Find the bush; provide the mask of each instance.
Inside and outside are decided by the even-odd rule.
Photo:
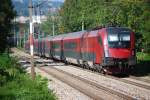
[[[55,100],[56,98],[52,90],[49,91],[47,85],[47,79],[44,79],[39,76],[36,77],[35,80],[32,80],[30,76],[20,69],[19,65],[16,62],[16,60],[14,60],[5,55],[1,55],[0,58],[0,98],[3,100]]]
[[[138,52],[137,53],[137,59],[140,60],[146,61],[150,61],[150,55],[146,53]]]
[[[2,86],[2,85],[6,83],[4,82],[10,81],[17,77],[19,73],[23,73],[24,72],[19,65],[20,64],[15,63],[18,62],[14,59],[16,58],[11,58],[6,54],[1,54],[0,57],[0,80],[1,78],[0,82],[0,86]]]
[[[40,77],[36,77],[36,79],[34,81],[30,79],[28,75],[20,75],[20,77],[12,81],[7,83],[7,84],[2,87],[0,87],[0,90],[2,90],[0,93],[0,98],[10,100],[54,100],[56,99],[53,93],[51,92],[53,91],[48,91],[47,84],[46,85],[47,81],[48,80],[43,79]]]

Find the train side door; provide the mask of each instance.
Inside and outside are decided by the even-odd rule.
[[[50,51],[50,55],[52,59],[54,56],[54,46],[53,41],[50,41],[50,47],[51,45],[50,49],[51,47]]]
[[[81,39],[81,57],[83,61],[87,61],[89,59],[88,48],[88,34],[90,33],[86,32],[85,35],[84,33]]]
[[[60,46],[61,44],[60,48],[61,46],[60,50],[61,48],[60,55],[60,59],[63,60],[64,58],[64,49],[63,51],[64,47],[63,43],[64,45],[63,41],[63,37],[61,40]]]
[[[45,56],[46,42],[45,39],[43,39],[43,56]]]

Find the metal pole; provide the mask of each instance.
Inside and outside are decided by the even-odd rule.
[[[21,35],[22,34],[20,30],[19,35],[19,40],[20,44],[19,42],[20,49],[21,47],[21,42],[22,38]]]
[[[84,31],[84,21],[82,21],[82,31]]]
[[[33,7],[32,4],[32,0],[30,0],[29,3],[29,8],[30,22],[30,48],[31,62],[31,74],[33,81],[35,79],[35,75],[34,62],[34,52],[33,48],[34,50],[33,43],[33,28],[32,15],[32,11]]]
[[[84,31],[84,11],[82,14],[82,31]]]
[[[24,39],[23,48],[25,48],[25,44],[26,38],[26,31],[24,29]]]
[[[17,48],[18,46],[18,40],[19,36],[18,35],[20,33],[16,32],[17,33]]]
[[[53,10],[52,13],[52,18],[53,24],[52,28],[53,32],[53,37],[55,34],[55,18]]]
[[[55,30],[54,19],[53,22],[53,37],[55,34]]]
[[[41,13],[40,6],[38,6],[39,10],[38,8],[39,12],[39,26],[38,35],[38,39],[41,32],[41,26],[40,28],[41,24]]]
[[[15,27],[16,22],[16,18],[14,18],[14,48],[16,44],[16,30],[15,32],[16,25]]]

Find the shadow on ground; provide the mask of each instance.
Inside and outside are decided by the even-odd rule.
[[[149,75],[150,77],[150,61],[138,61],[137,66],[136,64],[135,68],[131,74],[132,75],[138,77],[145,76]]]

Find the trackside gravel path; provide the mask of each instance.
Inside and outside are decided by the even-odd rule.
[[[93,99],[84,94],[77,90],[73,88],[67,84],[57,79],[50,75],[35,67],[36,74],[46,78],[49,80],[48,83],[48,88],[54,91],[54,92],[58,98],[58,100],[93,100]],[[25,53],[25,52],[22,51],[15,48],[12,49],[13,52],[15,52],[11,55],[17,57],[21,59],[24,58],[22,59],[30,58],[30,55]],[[31,69],[30,67],[26,69],[29,74],[31,70]],[[36,56],[34,58],[36,59],[40,58]]]
[[[109,87],[109,88],[114,90],[125,94],[135,98],[136,99],[143,99],[150,100],[150,90],[145,88],[140,87],[130,84],[114,79],[109,78],[98,74],[93,73],[79,69],[75,68],[76,67],[71,67],[71,65],[69,66],[59,66],[55,65],[57,66],[52,66],[58,68],[62,70],[73,74],[74,75],[79,76],[85,79],[90,80],[98,84],[102,84],[105,87]]]

